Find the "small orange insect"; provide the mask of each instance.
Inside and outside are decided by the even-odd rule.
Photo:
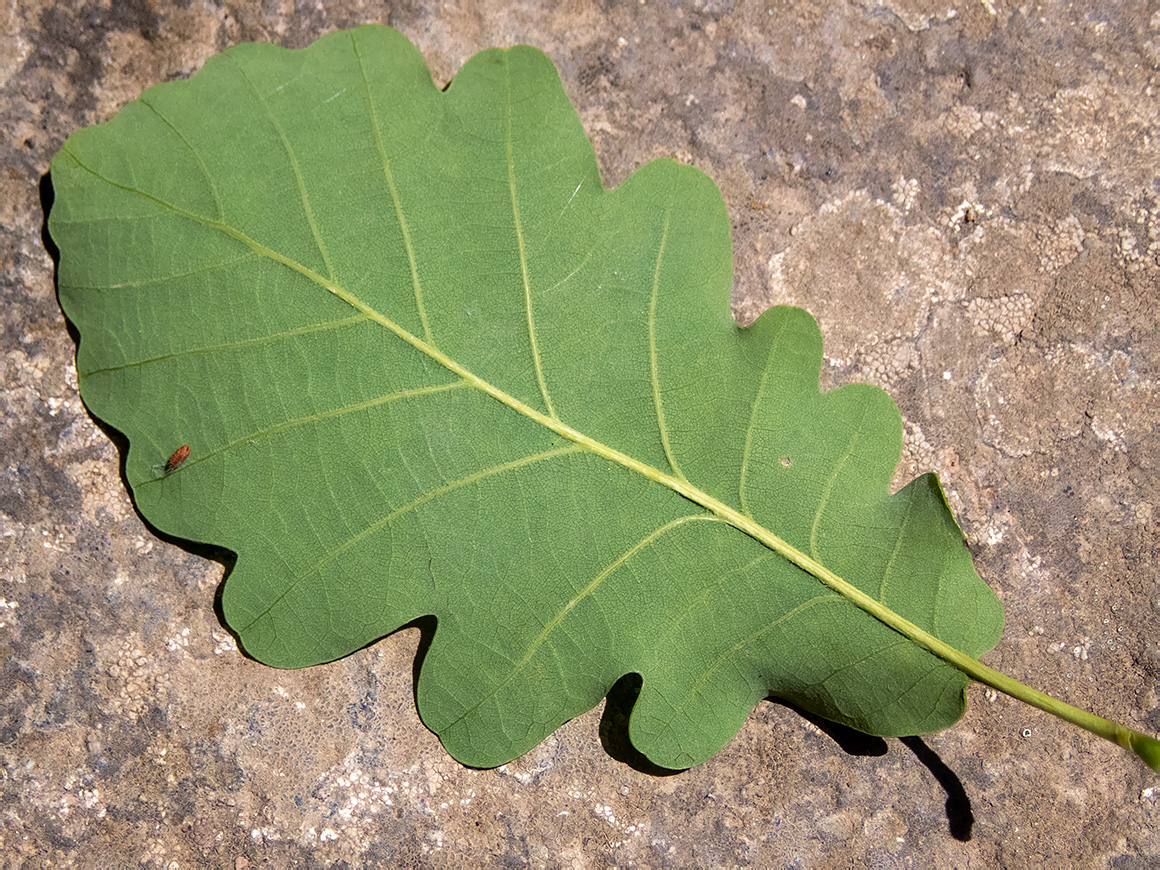
[[[164,474],[170,474],[184,463],[187,459],[191,450],[190,445],[186,444],[176,449],[164,464]]]

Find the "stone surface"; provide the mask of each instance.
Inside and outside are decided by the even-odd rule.
[[[827,344],[826,386],[864,379],[886,387],[901,407],[907,436],[898,483],[927,468],[939,471],[982,573],[1007,605],[1007,633],[986,662],[1058,696],[1147,731],[1160,732],[1158,591],[1160,203],[1160,16],[1148,2],[1014,4],[1006,0],[604,3],[573,0],[550,12],[525,1],[427,4],[21,0],[0,13],[0,407],[0,651],[0,852],[9,866],[364,866],[370,863],[572,867],[629,866],[1154,866],[1160,862],[1160,780],[1119,749],[1013,701],[973,687],[969,712],[955,728],[919,739],[881,741],[823,729],[782,705],[761,703],[737,738],[707,764],[672,777],[642,773],[602,731],[600,708],[566,725],[526,758],[492,771],[461,768],[417,719],[411,689],[418,630],[404,631],[331,666],[277,672],[240,656],[212,607],[223,567],[153,535],[134,512],[119,478],[118,451],[76,396],[73,342],[54,298],[53,264],[43,244],[42,175],[71,131],[105,119],[152,83],[190,75],[212,54],[247,39],[300,47],[330,30],[372,20],[397,26],[419,46],[441,82],[479,49],[527,41],[550,52],[593,140],[610,186],[653,157],[678,156],[717,179],[731,210],[737,256],[735,314],[746,321],[773,302],[799,303],[819,318]],[[610,704],[603,718],[614,727],[625,711]]]

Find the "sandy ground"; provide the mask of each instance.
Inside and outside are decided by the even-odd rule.
[[[1157,554],[1160,231],[1160,14],[1145,2],[1014,4],[1007,0],[754,3],[569,2],[550,12],[533,3],[333,3],[20,0],[0,11],[0,380],[0,651],[0,852],[7,866],[495,866],[1150,867],[1160,864],[1160,779],[1119,748],[975,686],[966,718],[947,732],[906,740],[857,739],[772,702],[760,704],[736,739],[705,765],[669,777],[638,770],[615,739],[624,705],[604,705],[566,725],[530,755],[496,770],[467,770],[448,757],[414,712],[412,663],[420,633],[406,630],[335,664],[287,673],[242,658],[213,610],[223,567],[150,534],[132,508],[119,476],[119,450],[86,412],[75,391],[74,344],[55,299],[52,262],[43,245],[43,174],[71,131],[104,120],[152,83],[193,74],[210,55],[243,40],[302,47],[324,32],[368,21],[392,24],[418,45],[441,83],[482,48],[528,42],[551,54],[593,140],[609,186],[656,156],[689,161],[719,182],[732,217],[736,255],[735,315],[744,322],[772,303],[800,304],[818,317],[826,342],[825,385],[867,380],[886,388],[902,408],[906,437],[897,483],[930,468],[940,473],[981,572],[1007,606],[1006,636],[986,662],[1069,701],[1153,733],[1160,731]]]

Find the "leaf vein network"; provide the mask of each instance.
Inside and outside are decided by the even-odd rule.
[[[855,428],[847,443],[845,452],[834,462],[832,469],[823,486],[810,530],[810,554],[813,559],[819,559],[817,540],[822,519],[829,504],[834,487],[846,464],[853,455],[861,435],[861,427]]]
[[[298,196],[305,214],[313,239],[326,268],[328,277],[332,282],[337,280],[326,244],[322,237],[316,220],[297,156],[282,126],[274,114],[268,102],[260,95],[241,64],[235,60],[235,66],[260,105],[269,122],[277,134],[289,161],[294,175]]]
[[[787,328],[785,319],[780,323],[778,333],[770,341],[766,362],[763,367],[758,389],[752,401],[749,421],[746,429],[739,478],[739,502],[742,513],[751,517],[747,496],[748,476],[754,434],[757,427],[758,412],[766,397],[772,363],[780,347],[782,332]]]
[[[689,690],[680,702],[669,702],[673,720],[722,667],[728,662],[732,660],[733,656],[759,640],[771,631],[777,629],[800,614],[821,604],[833,602],[849,603],[843,596],[832,592],[827,592],[815,596],[795,606],[774,620],[719,653],[689,686]]]
[[[196,459],[185,463],[172,474],[146,480],[134,485],[134,487],[156,483],[173,474],[184,472],[200,463],[245,445],[252,444],[292,429],[367,410],[399,400],[427,396],[469,386],[464,380],[459,380],[446,383],[400,391],[365,401],[291,419],[247,434],[203,454]]]
[[[219,270],[228,269],[252,261],[262,259],[257,252],[252,250],[231,259],[198,267],[184,272],[137,281],[132,281],[106,285],[88,285],[72,283],[68,285],[71,289],[101,292],[112,290],[125,290],[141,289],[156,285],[162,285],[171,281],[177,281],[202,275],[210,274]]]
[[[138,195],[177,215],[219,231],[246,245],[258,253],[306,278],[389,330],[399,338],[481,391],[532,421],[600,456],[662,485],[706,509],[741,532],[757,540],[873,616],[945,660],[952,661],[962,669],[961,654],[886,608],[851,584],[843,580],[815,559],[792,546],[750,518],[692,485],[686,479],[663,472],[592,438],[557,419],[540,412],[486,381],[430,344],[417,337],[346,289],[291,258],[255,240],[229,224],[192,213],[143,190],[112,181],[83,163],[66,147],[61,150],[82,169],[115,188]]]
[[[504,142],[507,172],[507,182],[517,244],[523,290],[527,329],[537,382],[549,417],[559,419],[551,399],[543,369],[541,355],[538,344],[532,300],[532,293],[527,254],[515,174],[511,109],[512,105],[511,93],[510,68],[505,63],[505,116]]]
[[[537,636],[528,645],[523,656],[517,661],[504,679],[493,686],[490,691],[483,695],[451,721],[447,727],[452,727],[469,716],[485,702],[496,695],[515,678],[528,664],[554,631],[575,608],[588,597],[610,576],[646,548],[674,529],[688,522],[702,521],[719,523],[725,521],[709,514],[694,514],[676,518],[655,529],[623,552],[619,557],[593,576],[583,589],[549,620],[545,624]]]
[[[258,346],[273,344],[296,337],[313,333],[341,329],[347,326],[365,322],[369,319],[366,314],[361,313],[344,318],[301,326],[296,328],[233,342],[207,346],[190,348],[159,356],[91,370],[77,376],[83,379],[97,374],[116,372],[128,369],[143,367],[161,362],[201,355],[232,352]]]
[[[198,167],[209,187],[216,206],[219,219],[224,219],[225,215],[221,198],[216,185],[199,151],[192,145],[181,131],[163,114],[143,96],[138,101],[147,108],[179,138],[196,160]]]
[[[380,157],[384,176],[399,225],[409,265],[415,302],[425,341],[434,348],[435,343],[425,306],[423,293],[414,245],[409,226],[395,180],[390,158],[383,140],[382,132],[374,105],[369,82],[353,31],[351,37],[353,51],[358,62],[364,97],[377,151]]]
[[[657,424],[664,453],[670,467],[675,477],[682,481],[688,482],[675,457],[670,443],[659,382],[659,367],[656,340],[656,319],[660,280],[671,221],[672,201],[671,196],[665,209],[660,240],[654,263],[648,318],[648,335],[651,383]]]
[[[581,445],[569,444],[562,447],[527,456],[481,470],[431,490],[392,511],[328,551],[324,555],[302,570],[268,606],[238,632],[242,634],[258,621],[266,616],[295,588],[311,576],[318,573],[327,565],[358,544],[382,529],[390,526],[393,521],[444,495],[474,484],[488,478],[540,462],[554,459],[582,451]]]
[[[909,524],[915,503],[915,496],[912,491],[907,499],[902,521],[896,531],[894,544],[886,564],[883,569],[879,585],[877,597],[880,602],[886,605],[886,593],[889,582],[894,569],[897,565],[906,531]]]

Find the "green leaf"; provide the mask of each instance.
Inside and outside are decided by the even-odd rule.
[[[155,86],[107,124],[77,132],[52,162],[61,305],[81,333],[77,370],[87,406],[130,438],[126,472],[140,512],[161,531],[234,549],[239,559],[224,589],[224,613],[248,653],[277,667],[300,667],[336,659],[426,614],[438,625],[417,689],[420,714],[455,758],[472,765],[493,766],[523,754],[566,720],[592,708],[624,673],[643,677],[629,736],[653,762],[673,769],[701,762],[731,738],[757,701],[772,694],[869,733],[898,736],[943,728],[959,718],[970,678],[1025,696],[1031,691],[976,662],[1001,636],[1001,605],[975,572],[935,476],[922,476],[894,495],[888,489],[900,451],[900,415],[885,393],[862,384],[820,394],[821,339],[814,320],[796,308],[773,308],[743,331],[729,317],[732,271],[728,216],[718,189],[700,172],[667,160],[646,165],[616,190],[603,189],[591,148],[550,60],[528,47],[482,52],[441,93],[411,43],[385,27],[330,34],[302,52],[245,44],[212,59],[194,79]]]

